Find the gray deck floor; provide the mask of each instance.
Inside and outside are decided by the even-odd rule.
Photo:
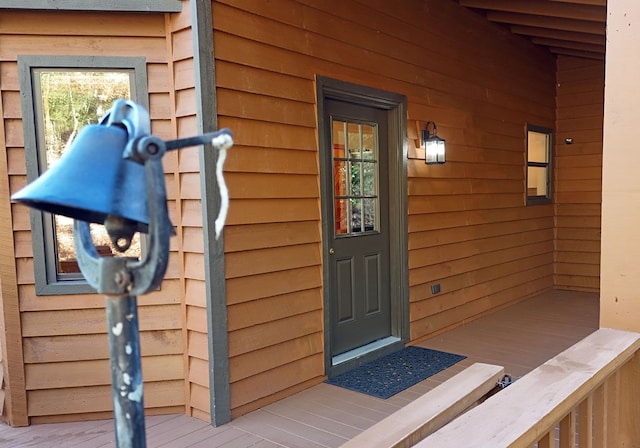
[[[466,359],[446,370],[386,400],[379,399],[326,384],[321,384],[237,419],[222,427],[214,428],[199,420],[180,415],[150,416],[146,418],[148,447],[222,447],[226,448],[309,447],[338,447],[347,440],[475,362],[483,362],[505,366],[505,370],[515,378],[523,375],[594,331],[598,328],[599,300],[596,294],[553,291],[524,301],[422,342],[419,346],[466,355]],[[54,447],[58,448],[115,447],[113,420],[75,423],[34,425],[23,428],[13,428],[0,424],[0,447]]]

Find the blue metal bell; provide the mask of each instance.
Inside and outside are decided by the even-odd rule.
[[[147,233],[149,218],[147,206],[147,193],[144,165],[122,157],[130,137],[126,129],[120,126],[88,125],[83,128],[59,161],[37,179],[11,197],[15,201],[40,210],[92,223],[103,224],[109,215],[120,217],[134,222],[135,231]]]

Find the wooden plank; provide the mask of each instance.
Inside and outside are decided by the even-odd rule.
[[[293,269],[311,266],[321,266],[321,260],[320,249],[319,244],[311,244],[288,246],[231,253],[226,255],[225,260],[225,274],[228,279]]]
[[[187,345],[188,349],[187,354],[191,357],[197,358],[203,360],[208,360],[209,354],[208,347],[208,341],[207,334],[195,331],[188,331],[187,334],[188,341]]]
[[[589,395],[578,407],[578,439],[581,447],[588,448],[593,448],[593,429],[594,425],[593,412],[593,395]]]
[[[188,364],[188,378],[187,378],[190,383],[194,383],[206,389],[210,388],[209,387],[209,365],[208,361],[193,357],[189,357]]]
[[[275,198],[315,198],[319,197],[318,183],[316,172],[312,175],[301,175],[299,172],[293,175],[287,174],[232,173],[227,174],[225,177],[230,193],[231,199],[258,198],[262,199]]]
[[[321,312],[317,311],[310,312],[286,318],[279,321],[267,323],[234,331],[229,334],[229,354],[230,358],[245,353],[278,344],[285,341],[322,331],[321,320]]]
[[[133,14],[100,12],[100,20],[95,20],[96,12],[80,12],[57,14],[53,21],[50,13],[37,11],[18,11],[3,11],[3,20],[0,24],[0,34],[33,34],[59,36],[120,35],[143,37],[155,36],[164,38],[165,34],[164,20],[161,14]]]
[[[0,58],[6,60],[16,60],[18,55],[25,55],[30,54],[35,55],[42,54],[43,48],[64,48],[63,54],[70,56],[93,55],[112,55],[114,48],[118,48],[118,56],[137,57],[144,55],[150,63],[166,63],[166,46],[164,38],[144,37],[138,36],[134,38],[115,36],[75,36],[67,38],[63,36],[11,35],[4,35],[3,40],[3,45],[0,49]]]
[[[320,231],[317,222],[313,221],[301,221],[297,222],[271,223],[248,225],[228,226],[225,231],[225,252],[228,253],[253,249],[268,248],[320,242]]]
[[[314,128],[317,124],[315,105],[314,103],[306,103],[277,97],[260,95],[253,93],[248,93],[220,88],[217,89],[217,97],[220,104],[218,111],[221,115],[234,116],[241,116],[249,119],[263,121],[308,127]]]
[[[434,230],[410,233],[408,241],[410,250],[473,240],[480,239],[498,238],[503,239],[511,237],[513,234],[533,232],[543,229],[553,229],[553,220],[548,217],[540,217],[542,218],[529,219],[516,222],[501,222],[462,226],[462,227],[438,229]]]
[[[416,448],[434,447],[438,448],[480,445],[505,446],[527,446],[537,441],[536,435],[548,431],[558,421],[587,396],[606,378],[618,369],[640,349],[640,338],[634,333],[608,329],[600,329],[536,369],[478,407],[471,410],[423,441],[416,444]],[[545,384],[545,388],[540,389],[539,384]],[[487,413],[494,418],[486,419]]]
[[[547,432],[542,438],[538,440],[538,443],[537,448],[555,448],[555,430],[554,430]]]
[[[620,396],[621,392],[620,387],[620,371],[618,370],[611,374],[604,383],[605,405],[606,409],[605,410],[606,446],[620,446],[618,441],[620,418]]]
[[[106,334],[91,334],[89,335],[59,336],[48,336],[23,338],[25,363],[40,363],[105,359],[109,359],[108,342]],[[183,353],[182,338],[181,330],[161,330],[159,331],[144,331],[140,333],[141,352],[147,356]]]
[[[63,388],[100,385],[111,385],[111,371],[108,358],[102,360],[93,360],[51,363],[29,364],[25,365],[25,378],[27,390],[34,390],[56,388]],[[149,382],[184,379],[182,357],[178,354],[165,356],[145,356],[141,357],[143,377],[145,382]]]
[[[216,66],[216,83],[220,87],[257,94],[280,98],[284,98],[313,104],[316,100],[313,87],[310,80],[296,77],[283,73],[271,72],[243,65],[236,64],[223,61],[217,61]]]
[[[448,423],[466,410],[494,388],[504,373],[504,367],[486,364],[476,363],[374,425],[342,445],[343,448],[354,447],[379,447],[391,448],[410,447],[427,436]]]
[[[459,260],[478,268],[493,264],[498,264],[506,260],[516,258],[525,252],[533,255],[547,250],[549,244],[553,237],[553,229],[544,229],[538,231],[470,241],[416,249],[411,252],[409,259],[409,265],[411,269]],[[487,255],[494,257],[493,262],[486,260]]]
[[[229,128],[234,130],[234,144],[238,146],[251,146],[260,148],[291,149],[298,150],[317,151],[317,144],[314,129],[305,127],[295,126],[287,126],[282,124],[248,120],[244,118],[221,116],[219,119],[219,126]]]
[[[81,414],[89,412],[97,412],[112,411],[113,404],[110,385],[87,387],[40,390],[28,391],[28,411],[30,416],[38,416],[49,415],[53,416],[67,414]],[[144,399],[146,408],[176,406],[184,404],[184,384],[182,380],[175,380],[149,383],[145,382],[144,387]],[[68,399],[72,396],[73,400]]]
[[[435,334],[445,329],[480,317],[484,314],[504,306],[512,301],[515,294],[521,294],[525,297],[550,289],[553,285],[551,276],[552,270],[550,266],[530,270],[525,277],[517,275],[510,278],[506,276],[504,280],[512,280],[510,285],[505,282],[496,282],[495,287],[492,283],[477,286],[478,293],[471,297],[471,301],[465,300],[457,306],[449,306],[445,299],[433,304],[437,311],[425,313],[427,317],[413,319],[415,305],[411,304],[411,314],[412,318],[410,330],[411,339],[416,340]]]
[[[593,396],[593,445],[596,447],[606,446],[605,440],[607,432],[607,422],[605,396],[604,384],[595,389]]]
[[[543,217],[553,218],[553,209],[542,206],[522,208],[522,207],[504,209],[482,210],[475,210],[456,212],[439,213],[437,221],[433,216],[423,215],[411,216],[409,222],[409,233],[421,231],[459,227],[465,225],[475,225],[499,222],[514,222]]]
[[[588,277],[573,275],[569,276],[563,275],[554,275],[554,284],[560,289],[573,289],[581,291],[591,291],[595,292],[599,291],[600,283],[600,277]]]
[[[23,337],[106,333],[106,319],[104,309],[77,309],[75,310],[65,310],[42,312],[22,312]],[[177,305],[152,305],[139,307],[139,325],[140,331],[180,329],[182,325]]]
[[[559,448],[574,448],[576,443],[576,415],[575,411],[572,411],[560,421],[559,427],[560,433]]]
[[[322,282],[320,270],[317,266],[313,266],[284,271],[255,275],[254,276],[227,280],[226,288],[227,290],[227,301],[229,305],[262,298],[321,287]]]
[[[317,175],[318,171],[317,161],[317,155],[312,152],[304,150],[271,148],[267,151],[263,148],[248,146],[243,146],[241,151],[230,151],[228,158],[225,164],[225,171],[230,172],[259,173],[281,173],[302,175],[307,174]]]
[[[295,199],[248,199],[236,200],[233,207],[230,207],[229,213],[227,219],[227,225],[268,223],[297,221],[318,220],[320,212],[316,198],[304,199]]]
[[[231,393],[232,409],[236,408],[254,401],[258,398],[263,398],[301,383],[318,379],[323,376],[324,367],[323,354],[316,354],[288,364],[280,366],[267,372],[238,381],[231,384]]]
[[[591,240],[595,240],[600,241],[600,229],[584,228],[558,228],[556,232],[556,238],[559,239]]]
[[[236,356],[230,359],[230,381],[233,382],[248,378],[278,367],[278,366],[288,364],[313,355],[322,354],[323,342],[323,335],[320,333],[314,333],[286,341],[252,352]]]
[[[618,428],[618,442],[620,446],[632,446],[635,441],[640,440],[640,428],[637,424],[637,416],[640,415],[640,402],[634,397],[638,397],[640,381],[640,356],[636,353],[632,359],[620,370],[619,387],[619,402],[620,406]]]
[[[600,268],[599,263],[597,264],[590,265],[582,263],[556,263],[555,268],[555,273],[558,275],[573,275],[589,277],[599,277],[600,273]]]
[[[410,287],[427,283],[440,282],[444,288],[451,285],[461,286],[460,279],[465,286],[470,286],[469,282],[487,280],[517,273],[524,265],[535,266],[550,262],[553,250],[551,242],[543,242],[538,244],[513,248],[493,253],[483,253],[479,255],[452,261],[446,260],[431,266],[422,267],[411,270]],[[442,289],[443,292],[451,289]]]
[[[104,297],[98,294],[79,294],[59,296],[37,296],[35,292],[35,288],[33,284],[19,286],[19,290],[21,311],[41,311],[64,310],[77,310],[81,302],[83,309],[102,309],[106,306]],[[162,282],[161,289],[149,293],[144,296],[144,306],[151,305],[167,305],[172,304],[176,305],[180,303],[179,292],[180,285],[178,280],[167,279]]]
[[[205,264],[204,255],[200,253],[184,253],[183,258],[183,276],[189,279],[201,281],[205,282]]]
[[[231,331],[281,319],[294,315],[322,309],[322,294],[319,288],[307,289],[309,290],[298,291],[237,304],[229,305],[228,310],[228,329]]]

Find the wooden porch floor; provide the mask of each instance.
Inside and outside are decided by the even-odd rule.
[[[338,447],[347,440],[475,362],[482,362],[502,365],[514,379],[528,372],[594,331],[598,328],[599,299],[596,294],[552,291],[522,302],[425,341],[420,346],[466,355],[467,359],[440,373],[386,400],[379,399],[325,384],[321,384],[237,419],[222,427],[214,428],[199,420],[180,415],[152,416],[146,418],[148,447],[222,447],[226,448],[265,447]],[[115,447],[113,421],[108,421],[37,425],[17,429],[0,424],[0,447]]]

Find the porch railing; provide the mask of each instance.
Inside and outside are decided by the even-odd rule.
[[[340,448],[408,448],[443,426],[481,400],[494,390],[498,382],[504,374],[504,367],[480,363],[475,363],[469,367],[395,412],[345,443]]]
[[[415,445],[416,448],[479,447],[501,448],[506,447],[607,447],[611,448],[640,447],[640,347],[640,334],[610,329],[600,329],[537,368],[505,389],[451,422]]]

